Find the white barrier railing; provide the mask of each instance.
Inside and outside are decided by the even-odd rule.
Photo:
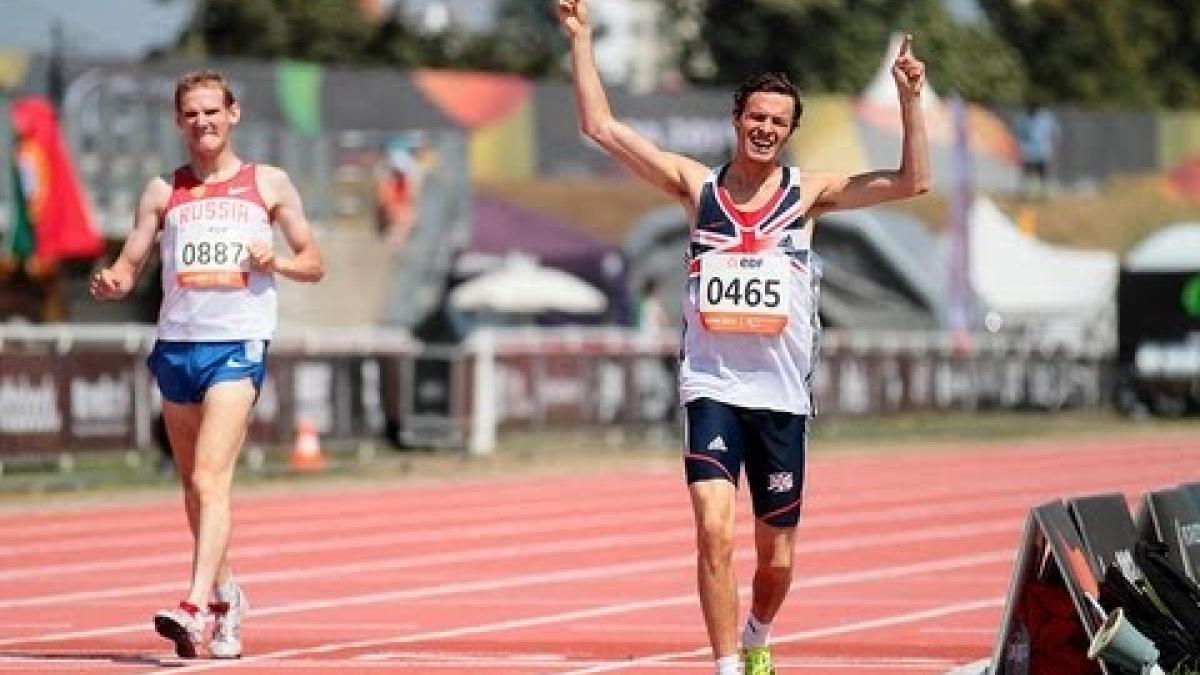
[[[301,418],[313,422],[325,437],[355,439],[385,433],[407,445],[463,448],[473,453],[491,453],[507,431],[565,428],[589,429],[674,425],[678,415],[675,369],[678,340],[676,334],[647,335],[625,328],[564,328],[484,329],[459,345],[424,345],[405,332],[363,328],[281,331],[271,346],[271,368],[256,410],[251,433],[258,443],[289,443]],[[1111,364],[1109,355],[1085,353],[998,336],[975,336],[968,344],[941,333],[829,332],[824,337],[815,393],[821,414],[834,416],[897,413],[919,410],[1013,408],[1045,409],[1102,405],[1109,400]],[[142,326],[5,326],[0,326],[0,455],[136,447],[150,444],[149,426],[158,405],[157,394],[143,361],[153,342],[153,330]]]

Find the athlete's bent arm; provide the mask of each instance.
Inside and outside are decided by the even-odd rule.
[[[925,80],[925,66],[910,52],[911,36],[906,34],[891,70],[897,88],[903,133],[901,162],[898,169],[867,172],[851,176],[826,176],[821,194],[815,205],[814,215],[833,210],[859,208],[922,194],[930,190],[930,174],[926,131],[919,96]]]
[[[278,225],[293,254],[287,258],[276,257],[270,242],[252,242],[248,251],[251,263],[295,281],[308,282],[319,282],[324,274],[322,258],[311,228],[304,214],[301,197],[286,172],[277,167],[260,165],[264,199],[271,205],[272,220]]]
[[[170,186],[160,177],[156,176],[149,181],[141,194],[135,214],[132,228],[117,259],[108,267],[97,271],[90,282],[90,293],[98,300],[119,300],[128,295],[143,267],[155,242],[163,209],[170,194]]]
[[[693,209],[699,189],[708,171],[703,165],[690,158],[662,150],[613,115],[594,61],[591,26],[586,0],[555,0],[559,21],[567,35],[570,46],[573,82],[581,132],[597,144],[611,156],[650,184],[678,200],[689,210]]]

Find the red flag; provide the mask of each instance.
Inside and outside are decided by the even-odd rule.
[[[16,138],[16,160],[22,192],[33,228],[35,242],[34,257],[43,261],[53,261],[68,258],[95,258],[103,252],[103,245],[87,209],[83,192],[61,135],[54,109],[48,100],[40,97],[23,97],[12,104],[13,127]]]

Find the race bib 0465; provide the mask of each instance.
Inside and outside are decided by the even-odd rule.
[[[765,254],[710,253],[700,257],[699,311],[704,328],[714,332],[779,335],[787,324],[790,305],[790,260],[785,256],[777,253]]]

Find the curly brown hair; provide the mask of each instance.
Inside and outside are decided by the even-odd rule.
[[[783,72],[767,72],[748,78],[735,90],[733,102],[733,113],[735,117],[740,116],[744,110],[748,99],[753,93],[764,92],[783,94],[792,98],[795,106],[791,129],[795,129],[803,113],[803,104],[799,91]]]

